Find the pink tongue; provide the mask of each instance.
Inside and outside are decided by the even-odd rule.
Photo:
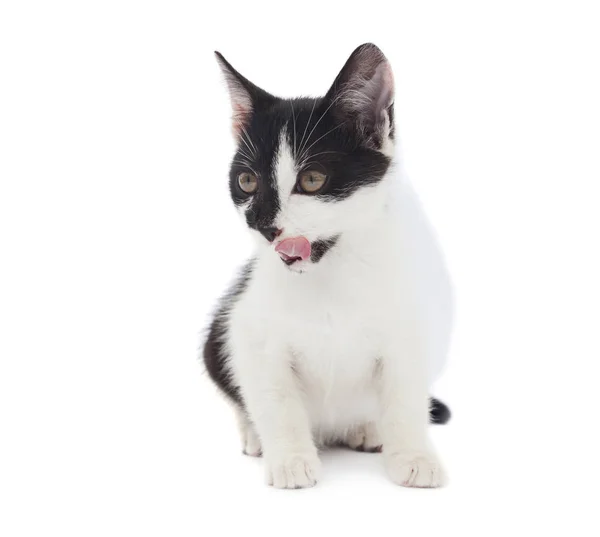
[[[302,260],[309,259],[311,252],[311,243],[304,237],[300,236],[286,239],[278,243],[275,249],[280,255],[285,260],[296,258],[300,258]]]

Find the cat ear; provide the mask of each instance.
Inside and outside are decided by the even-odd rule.
[[[340,119],[356,127],[367,145],[379,149],[388,136],[393,136],[393,110],[394,88],[393,76],[390,64],[385,56],[378,47],[368,42],[358,47],[351,55],[335,80],[326,97],[334,104],[334,108]]]
[[[243,130],[247,125],[252,115],[256,108],[274,99],[271,95],[256,86],[234,69],[231,65],[219,52],[215,51],[216,58],[225,78],[229,91],[233,113],[232,120],[232,129],[235,139],[239,138]]]

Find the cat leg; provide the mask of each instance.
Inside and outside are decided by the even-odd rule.
[[[426,357],[422,343],[415,335],[417,331],[413,329],[412,334],[405,334],[404,338],[388,350],[389,354],[383,357],[380,381],[380,401],[382,412],[379,428],[382,436],[384,459],[387,471],[393,481],[399,485],[411,487],[433,488],[443,486],[446,481],[445,474],[437,455],[431,445],[428,434],[429,414],[429,403],[426,364]]]
[[[341,439],[341,443],[357,451],[362,451],[371,453],[380,452],[382,451],[382,444],[375,422],[367,422],[369,423],[362,424],[349,430],[347,434]]]
[[[236,369],[247,409],[261,441],[266,470],[267,483],[277,488],[285,488],[289,489],[310,487],[316,484],[320,465],[317,450],[313,440],[310,422],[291,364],[291,358],[283,348],[272,348],[253,353],[245,351],[243,356],[238,355],[236,361]]]
[[[242,443],[242,449],[244,454],[249,456],[258,457],[262,457],[262,450],[261,443],[255,428],[244,409],[236,405],[235,410],[239,430]]]
[[[337,439],[332,442],[332,445],[339,444],[346,446],[354,450],[363,452],[376,453],[382,452],[383,447],[380,435],[375,422],[368,422],[351,428]],[[449,408],[442,402],[434,398],[430,398],[430,410],[429,419],[430,423],[439,424],[444,424],[448,422],[451,414]]]

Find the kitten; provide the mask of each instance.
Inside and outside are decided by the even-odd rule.
[[[341,444],[363,451],[381,451],[391,480],[401,485],[416,487],[439,487],[446,481],[443,469],[428,437],[428,422],[445,423],[451,414],[444,404],[428,396],[429,385],[439,374],[449,346],[452,310],[450,284],[439,249],[402,169],[395,147],[393,74],[386,58],[376,46],[367,43],[354,50],[324,98],[279,99],[245,79],[217,52],[217,58],[227,83],[233,109],[232,127],[237,146],[229,177],[230,195],[256,241],[256,252],[221,303],[210,328],[203,355],[209,375],[235,405],[245,454],[264,457],[268,484],[281,488],[301,488],[315,485],[319,472],[318,447]]]

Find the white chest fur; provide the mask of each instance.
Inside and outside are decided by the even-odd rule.
[[[339,252],[332,251],[329,258],[323,260],[323,270],[330,269],[332,277],[307,283],[312,286],[299,285],[293,292],[279,295],[278,308],[281,313],[280,321],[277,325],[279,332],[288,342],[297,374],[313,424],[321,433],[348,428],[358,422],[374,421],[376,413],[375,383],[377,363],[382,351],[382,344],[385,337],[386,311],[391,304],[388,297],[387,304],[381,287],[365,265],[356,270],[342,270],[353,265],[339,258]],[[299,281],[305,275],[296,275],[295,280]]]
[[[252,340],[257,347],[268,346],[275,340],[290,361],[297,377],[313,427],[322,436],[351,427],[355,423],[375,420],[376,411],[375,372],[385,333],[386,307],[381,290],[368,273],[368,266],[357,270],[348,270],[351,264],[338,259],[339,252],[332,250],[322,262],[322,274],[330,277],[320,277],[316,274],[299,274],[285,273],[285,268],[258,261],[254,280],[233,314],[233,321],[239,315],[237,327],[241,329],[242,323],[251,334],[240,334],[245,341]],[[342,267],[337,273],[333,268],[337,265]],[[273,275],[271,269],[276,269],[279,275]],[[271,290],[266,293],[263,284]]]

